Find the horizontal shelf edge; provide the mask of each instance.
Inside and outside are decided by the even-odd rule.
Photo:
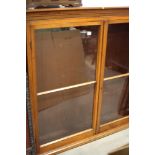
[[[73,85],[65,87],[60,88],[47,91],[37,93],[37,97],[38,96],[44,95],[52,93],[66,90],[79,87],[88,85],[93,84],[97,83],[95,82],[97,81],[90,81],[92,82],[80,83],[82,84]]]
[[[127,74],[123,74],[110,77],[104,78],[104,81],[115,79],[129,76],[129,73],[125,73]]]

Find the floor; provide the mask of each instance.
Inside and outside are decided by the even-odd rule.
[[[108,155],[112,152],[113,152],[118,149],[124,146],[129,144],[129,130],[127,129],[114,134],[98,140],[81,146],[65,152],[58,155]]]

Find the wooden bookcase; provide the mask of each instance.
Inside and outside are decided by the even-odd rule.
[[[36,9],[27,11],[27,59],[32,115],[34,139],[36,146],[36,150],[39,155],[45,153],[52,154],[59,153],[78,146],[114,133],[123,129],[128,128],[129,116],[129,43],[129,8],[124,8],[59,8],[55,9]]]

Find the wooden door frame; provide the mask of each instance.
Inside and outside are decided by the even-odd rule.
[[[105,66],[106,56],[107,45],[108,33],[108,28],[110,24],[118,24],[129,23],[129,19],[128,18],[126,19],[119,19],[115,20],[113,19],[109,20],[104,23],[104,29],[103,42],[103,46],[102,57],[100,71],[100,85],[99,92],[98,107],[97,122],[96,133],[102,133],[107,131],[113,128],[115,133],[117,130],[117,128],[122,126],[124,128],[128,128],[129,126],[129,116],[124,117],[107,123],[103,124],[100,123],[101,112],[102,100],[103,99],[102,94],[104,86],[104,80],[102,79],[106,79],[104,77]],[[125,74],[120,75],[117,77],[129,77],[129,73],[127,73]],[[115,130],[116,128],[116,131]]]
[[[28,73],[30,89],[30,93],[32,112],[32,117],[34,132],[34,138],[35,140],[37,153],[42,153],[50,151],[48,150],[53,150],[63,146],[68,145],[74,142],[89,138],[96,134],[96,125],[98,109],[98,97],[100,81],[100,68],[102,49],[103,29],[104,22],[101,20],[96,19],[94,20],[90,20],[81,21],[77,19],[67,19],[65,23],[61,20],[56,20],[54,23],[53,20],[48,20],[32,22],[27,22],[27,49],[28,69]],[[92,128],[72,135],[50,142],[46,144],[40,145],[39,144],[38,115],[37,99],[37,95],[36,72],[36,64],[35,57],[36,59],[35,52],[35,30],[39,29],[54,28],[70,27],[72,26],[98,26],[100,27],[98,35],[98,50],[97,54],[96,73],[96,86],[94,94],[93,113]]]

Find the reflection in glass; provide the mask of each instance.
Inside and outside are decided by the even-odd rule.
[[[48,94],[49,95],[38,96],[39,122],[39,136],[40,144],[44,144],[51,141],[68,136],[75,133],[88,129],[92,128],[92,119],[93,103],[94,89],[94,85],[88,85],[90,86],[86,86],[72,89],[54,93]]]
[[[36,30],[35,36],[36,42],[36,57],[37,79],[37,91],[40,92],[54,89],[68,86],[91,81],[95,81],[96,79],[95,75],[96,75],[97,39],[98,39],[98,26],[91,26],[87,27],[81,27],[63,28]]]
[[[109,25],[108,32],[107,49],[106,55],[105,74],[104,76],[107,77],[109,77],[126,73],[130,72],[129,71],[129,25],[128,23],[124,23],[122,24],[113,24]]]
[[[129,81],[128,77],[123,77],[125,78],[120,78],[107,81],[104,81],[103,96],[102,102],[101,117],[101,124],[102,124],[118,119],[128,115],[129,113]]]

